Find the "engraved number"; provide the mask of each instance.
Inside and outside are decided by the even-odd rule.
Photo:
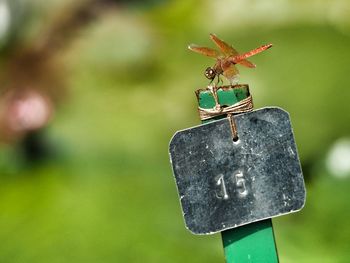
[[[246,188],[245,180],[243,176],[243,174],[244,173],[240,172],[236,174],[234,174],[236,182],[236,186],[239,188],[238,191],[239,196],[244,197],[248,194],[248,192]]]
[[[220,186],[220,191],[217,191],[216,194],[217,198],[222,199],[228,199],[229,197],[227,193],[226,187],[225,184],[224,177],[222,174],[220,175],[216,178],[216,185],[219,186]]]
[[[238,196],[242,198],[247,196],[248,192],[247,188],[246,187],[246,181],[242,172],[239,172],[234,174],[230,177],[230,181],[235,184],[238,190]],[[227,191],[226,187],[226,183],[224,179],[224,175],[220,173],[220,175],[216,177],[216,184],[219,188],[216,192],[216,196],[218,199],[222,199],[226,200],[230,198]]]

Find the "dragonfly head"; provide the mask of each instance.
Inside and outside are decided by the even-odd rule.
[[[213,80],[216,76],[217,74],[214,68],[210,67],[208,67],[205,71],[204,73],[205,77],[211,80]]]

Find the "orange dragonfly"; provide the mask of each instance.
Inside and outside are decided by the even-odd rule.
[[[210,34],[211,39],[220,50],[222,52],[218,52],[217,50],[206,47],[201,47],[194,44],[189,45],[188,48],[193,51],[209,57],[215,58],[216,62],[214,66],[206,68],[204,75],[212,82],[217,76],[219,84],[220,79],[220,75],[225,76],[229,81],[231,85],[238,84],[239,72],[235,65],[238,64],[245,66],[249,68],[254,68],[257,66],[246,59],[250,57],[268,49],[272,47],[272,44],[267,44],[242,54],[238,52],[231,46],[220,39],[214,34]]]

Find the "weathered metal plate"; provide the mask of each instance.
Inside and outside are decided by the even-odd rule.
[[[303,177],[288,113],[279,108],[265,108],[234,116],[239,138],[238,142],[233,142],[229,122],[227,118],[177,132],[173,137],[170,144],[170,155],[186,226],[193,234],[210,234],[268,218],[275,217],[300,210],[304,206],[306,194]]]

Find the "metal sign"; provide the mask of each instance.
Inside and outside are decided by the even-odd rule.
[[[264,108],[252,112],[238,115],[234,117],[238,133],[238,142],[233,141],[229,122],[227,118],[177,132],[173,137],[170,144],[170,153],[173,171],[176,181],[186,227],[195,234],[210,234],[268,218],[275,217],[300,210],[304,206],[306,194],[303,177],[288,113],[279,108]]]

